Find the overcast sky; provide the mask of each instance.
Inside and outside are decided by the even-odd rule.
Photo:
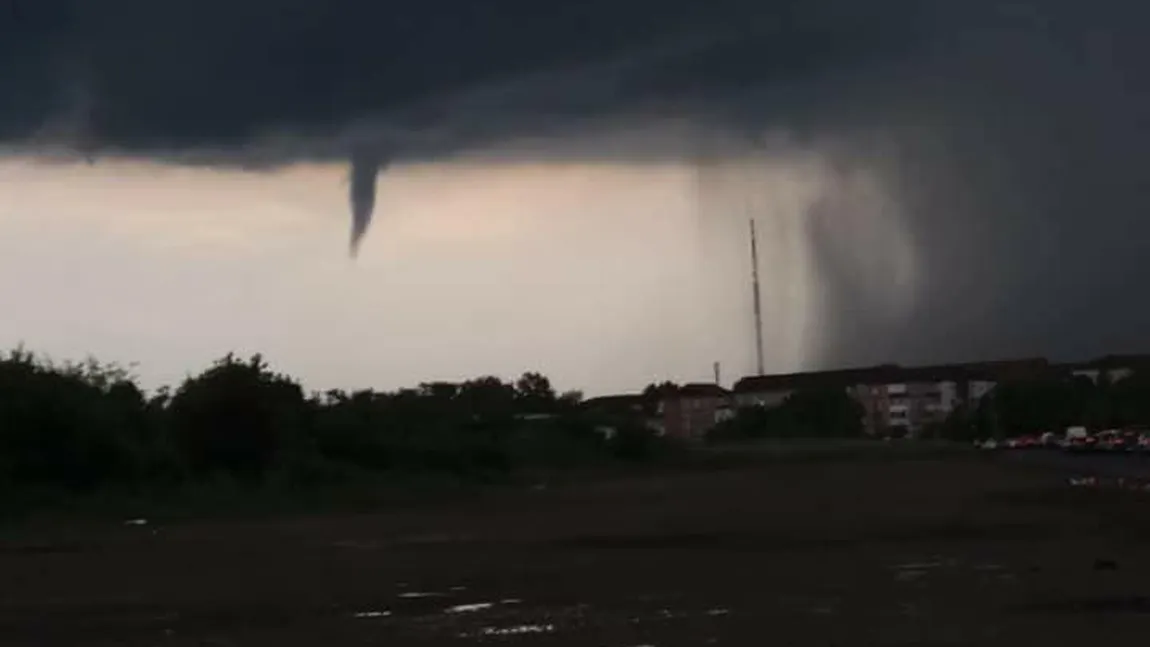
[[[1043,354],[1066,357],[1150,349],[1150,304],[1137,296],[1150,277],[1147,173],[1148,54],[1139,34],[1147,10],[1121,2],[882,0],[655,2],[397,2],[229,0],[190,2],[15,0],[0,21],[0,345],[24,344],[52,355],[136,362],[147,385],[174,381],[230,350],[259,352],[312,387],[399,386],[426,380],[543,370],[560,386],[596,393],[636,389],[655,379],[706,380],[719,360],[727,382],[754,369],[746,219],[760,225],[767,370],[784,371],[886,361],[910,363]],[[347,257],[349,160],[366,150],[382,162],[372,226],[355,261]]]

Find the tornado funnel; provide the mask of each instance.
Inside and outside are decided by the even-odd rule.
[[[362,240],[370,225],[373,215],[375,205],[377,180],[380,169],[384,166],[383,155],[368,151],[358,151],[352,154],[350,173],[350,201],[352,216],[352,223],[350,241],[350,256],[356,258]]]

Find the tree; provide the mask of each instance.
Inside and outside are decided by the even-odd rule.
[[[140,469],[145,420],[144,399],[128,373],[113,365],[104,365],[91,359],[81,364],[57,366],[19,348],[0,361],[0,462],[0,477],[13,482],[59,485],[75,489],[87,489],[117,478],[132,480]]]
[[[645,415],[629,415],[610,421],[601,420],[581,406],[582,394],[573,390],[558,397],[547,376],[529,371],[511,384],[489,375],[460,383],[432,382],[391,392],[330,390],[305,396],[296,380],[273,371],[259,354],[243,360],[230,353],[172,390],[163,387],[149,396],[139,388],[129,370],[95,361],[52,363],[19,348],[0,361],[0,486],[69,487],[81,492],[110,485],[164,488],[225,473],[243,482],[301,486],[383,470],[449,471],[477,479],[527,466],[568,467],[599,461],[654,459],[670,447],[647,428]],[[668,383],[647,390],[650,409],[675,386]],[[604,427],[619,431],[610,440]]]
[[[1140,371],[1115,382],[1108,391],[1113,419],[1112,423],[1117,426],[1150,425],[1150,372]]]
[[[290,378],[271,372],[260,355],[254,355],[245,363],[230,353],[200,375],[187,379],[176,392],[168,409],[178,445],[193,472],[201,474],[219,471],[226,472],[245,480],[257,480],[298,441],[304,419],[305,405],[302,388]]]
[[[710,442],[726,442],[749,439],[780,438],[854,437],[861,436],[864,430],[864,408],[845,391],[838,389],[811,389],[797,391],[788,396],[782,403],[774,407],[749,407],[738,410],[733,418],[718,424],[708,435]]]
[[[584,395],[582,391],[576,390],[570,390],[562,393],[558,398],[558,405],[561,410],[570,412],[576,410],[584,400]]]
[[[652,383],[645,387],[641,393],[642,404],[645,415],[653,415],[657,413],[660,403],[664,400],[675,395],[680,389],[679,385],[669,381],[662,381],[664,382]]]
[[[789,395],[779,407],[780,418],[776,423],[783,427],[787,436],[814,437],[857,437],[863,435],[865,408],[843,389],[821,389],[801,390]]]
[[[983,400],[990,409],[986,414],[991,417],[992,436],[1023,434],[1035,434],[1078,424],[1091,424],[1097,396],[1093,383],[1087,378],[1074,378],[1069,380],[1055,379],[1024,380],[1000,383]]]
[[[548,413],[554,411],[556,404],[556,394],[548,378],[538,372],[526,372],[516,381],[515,388],[516,397],[519,409],[523,412],[530,413]]]
[[[463,410],[471,420],[489,423],[508,423],[513,417],[516,410],[517,394],[515,387],[493,376],[486,376],[464,382],[459,389],[458,400]]]
[[[776,407],[751,406],[738,409],[733,417],[718,423],[708,433],[707,438],[708,442],[715,443],[735,442],[747,440],[759,439],[773,435],[781,435],[780,418],[780,409]]]

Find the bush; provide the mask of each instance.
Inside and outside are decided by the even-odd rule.
[[[718,424],[708,435],[708,442],[714,444],[764,439],[829,438],[857,438],[862,436],[864,429],[863,420],[865,413],[861,405],[843,390],[833,389],[799,391],[790,395],[776,407],[749,407],[738,410],[734,417]]]
[[[98,499],[122,495],[145,499],[168,497],[177,503],[216,505],[243,489],[252,496],[287,489],[299,495],[310,489],[382,480],[440,478],[450,482],[503,480],[519,469],[575,467],[599,462],[656,460],[665,450],[664,443],[641,428],[626,428],[609,442],[583,414],[575,391],[558,397],[545,376],[529,372],[512,384],[489,376],[457,384],[433,383],[389,393],[331,391],[306,397],[296,380],[272,370],[259,354],[243,361],[230,353],[171,390],[164,388],[146,396],[124,368],[94,361],[57,365],[19,349],[0,360],[0,495],[8,505],[18,500],[32,506],[68,499],[60,493],[102,493]]]
[[[192,472],[198,476],[221,470],[247,482],[258,480],[303,437],[306,407],[301,387],[291,379],[271,372],[258,354],[245,363],[229,354],[199,376],[190,378],[177,390],[169,406],[170,419],[176,443]]]

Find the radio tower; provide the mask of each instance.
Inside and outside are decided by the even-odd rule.
[[[762,330],[761,298],[755,222],[752,217],[749,222],[750,226],[750,245],[752,269],[752,289],[756,354],[756,361],[757,375],[763,375],[765,371],[764,366],[764,356]]]

